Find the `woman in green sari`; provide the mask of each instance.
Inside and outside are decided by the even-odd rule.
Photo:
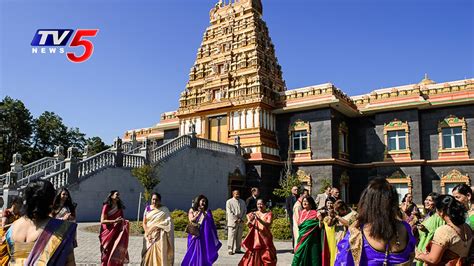
[[[436,212],[436,200],[439,196],[439,193],[432,192],[425,198],[424,205],[426,214],[424,219],[422,223],[417,224],[417,228],[419,236],[419,241],[417,245],[416,250],[424,253],[426,252],[426,248],[428,244],[433,238],[435,231],[441,226],[445,224],[445,222]],[[417,266],[422,266],[423,262],[419,261],[415,261]]]
[[[472,195],[473,193],[471,187],[465,184],[459,184],[453,188],[452,194],[456,200],[463,204],[465,208],[467,211],[467,217],[466,222],[474,231],[474,204],[472,204],[473,199]]]
[[[321,266],[321,256],[322,250],[320,222],[321,216],[317,213],[314,199],[309,196],[305,196],[302,201],[303,210],[301,211],[298,222],[299,234],[298,240],[295,249],[292,265],[295,266],[303,266],[308,265],[317,266]]]

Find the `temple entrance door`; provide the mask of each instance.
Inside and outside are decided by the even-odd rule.
[[[228,137],[227,117],[225,116],[220,116],[216,117],[213,117],[209,118],[209,139],[211,140],[220,142],[227,143]]]

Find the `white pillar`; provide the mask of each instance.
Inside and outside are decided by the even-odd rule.
[[[260,126],[260,109],[261,108],[257,107],[254,114],[255,126],[255,127],[259,128]]]
[[[241,125],[241,112],[240,110],[236,112],[237,124],[237,125],[236,129],[240,129],[242,128]]]
[[[253,110],[247,109],[245,113],[246,113],[245,118],[246,116],[246,128],[252,128],[252,111]]]
[[[245,129],[246,127],[246,110],[242,110],[240,114],[240,121],[241,129]]]
[[[202,118],[198,117],[196,119],[196,125],[195,123],[196,127],[196,132],[197,134],[201,134],[201,119]]]
[[[235,123],[233,123],[234,121],[233,116],[233,112],[230,112],[229,115],[229,130],[233,130],[234,129],[233,124]]]
[[[254,128],[255,128],[255,109],[251,109],[251,127]]]
[[[266,129],[268,129],[268,122],[267,113],[265,109],[263,111],[263,127]]]

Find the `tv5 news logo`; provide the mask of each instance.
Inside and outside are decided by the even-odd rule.
[[[38,29],[31,43],[33,54],[41,53],[42,54],[53,54],[57,53],[64,54],[64,46],[66,46],[70,38],[75,31],[71,29]],[[68,47],[83,47],[84,51],[82,55],[71,52],[67,52],[67,57],[69,61],[76,63],[82,63],[89,59],[93,53],[94,47],[93,43],[89,40],[85,38],[90,37],[95,37],[99,29],[77,29],[75,34]],[[42,48],[35,48],[40,47]]]

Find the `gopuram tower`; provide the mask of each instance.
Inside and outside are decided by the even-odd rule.
[[[278,160],[278,147],[276,139],[276,120],[272,111],[275,107],[279,92],[285,91],[286,87],[266,23],[262,19],[262,4],[260,0],[234,0],[232,1],[219,1],[210,12],[210,26],[205,30],[202,42],[197,51],[196,60],[191,68],[185,91],[181,92],[179,106],[176,115],[179,120],[179,135],[188,134],[194,128],[199,137],[234,145],[238,135],[242,146],[249,154],[249,160]]]

